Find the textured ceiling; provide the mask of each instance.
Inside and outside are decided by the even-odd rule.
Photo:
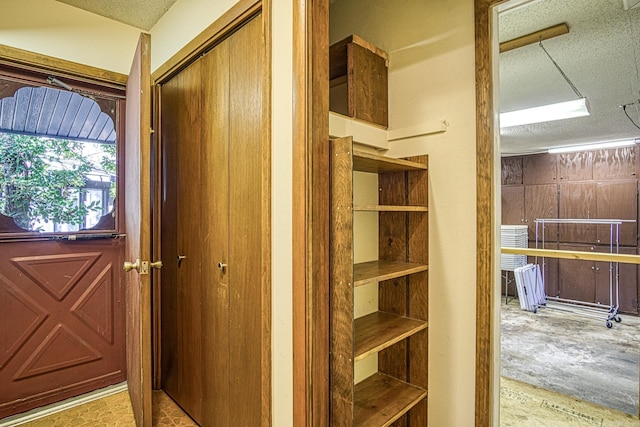
[[[591,116],[551,122],[506,128],[501,131],[501,152],[509,154],[543,151],[550,147],[640,137],[640,129],[636,128],[625,115],[620,105],[634,103],[626,110],[640,126],[640,8],[624,11],[622,0],[541,0],[499,15],[499,40],[506,41],[564,22],[568,24],[570,33],[542,42],[546,49],[577,88],[590,102]],[[500,54],[499,59],[500,70],[499,97],[500,111],[510,111],[578,98],[537,43]]]
[[[124,23],[146,31],[149,31],[153,26],[175,2],[177,0],[57,0],[57,1]]]

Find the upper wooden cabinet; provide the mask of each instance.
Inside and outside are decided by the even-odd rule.
[[[538,154],[523,157],[523,163],[522,167],[523,171],[523,184],[527,185],[540,184],[553,184],[557,182],[557,176],[558,172],[557,163],[557,156],[553,154],[548,154]]]
[[[540,240],[544,236],[545,240],[549,242],[558,240],[558,228],[557,224],[544,224],[544,228],[541,226],[536,227],[535,220],[541,218],[558,218],[558,192],[556,184],[541,184],[539,185],[526,185],[524,193],[524,216],[526,225],[528,225],[528,234],[530,240],[536,240],[536,231]]]
[[[613,181],[607,181],[597,182],[596,187],[596,218],[602,218],[619,219],[629,221],[636,221],[638,216],[637,213],[638,205],[636,201],[638,191],[637,180],[615,180]],[[601,244],[608,244],[612,243],[627,246],[636,246],[638,238],[637,235],[637,222],[628,222],[622,224],[617,228],[611,229],[611,227],[604,225],[597,226],[597,238],[596,243]],[[613,233],[618,233],[618,237],[610,235]]]
[[[517,156],[519,157],[507,157],[501,159],[501,185],[517,185],[523,183],[523,157]]]
[[[597,218],[596,203],[596,183],[591,182],[573,182],[563,183],[559,185],[559,202],[558,217],[562,219],[593,219]],[[559,224],[559,241],[569,243],[577,243],[596,244],[596,226],[592,224]]]
[[[593,167],[593,179],[597,180],[610,179],[635,179],[637,175],[638,161],[638,148],[635,144],[634,146],[599,150],[594,152]]]
[[[385,127],[388,127],[388,56],[385,52],[357,36],[352,35],[330,46],[330,111]]]
[[[331,426],[388,426],[398,420],[413,426],[427,427],[428,343],[428,188],[427,156],[420,156],[409,159],[395,159],[354,150],[351,137],[331,140],[331,182],[330,191],[331,209],[330,242],[331,358],[330,362]],[[354,264],[354,211],[378,212],[378,259]],[[353,171],[375,174],[378,182],[378,202],[364,205],[354,204]],[[378,296],[377,310],[357,318],[354,308],[356,287],[377,285]],[[377,371],[356,384],[355,363],[377,355]]]
[[[558,154],[558,169],[559,181],[565,182],[568,181],[580,181],[593,179],[593,161],[594,151],[585,151],[583,152],[577,152]]]

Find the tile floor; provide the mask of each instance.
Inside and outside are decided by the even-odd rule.
[[[604,427],[640,427],[640,420],[628,414],[582,401],[544,389],[503,377],[501,380],[500,427],[588,427],[593,426]],[[21,425],[31,427],[134,427],[135,423],[127,390],[116,394]],[[154,391],[153,426],[193,427],[197,426],[167,395],[160,391]]]
[[[22,424],[19,426],[28,427],[135,427],[135,422],[127,390],[49,416]],[[189,417],[162,391],[154,391],[153,398],[153,426],[193,427],[198,425]]]

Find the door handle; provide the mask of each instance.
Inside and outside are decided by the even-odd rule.
[[[138,258],[134,263],[128,262],[124,262],[124,263],[123,267],[125,272],[128,272],[135,269],[135,270],[139,272],[140,268],[140,263]]]
[[[218,264],[218,268],[222,273],[226,273],[225,272],[227,265],[226,263],[219,262]]]
[[[124,262],[124,271],[127,272],[134,270],[141,274],[149,274],[149,268],[153,268],[158,269],[162,268],[163,264],[161,260],[155,262],[141,261],[138,258],[134,263],[128,262]]]

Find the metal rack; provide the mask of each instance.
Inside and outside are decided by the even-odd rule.
[[[547,296],[547,307],[551,307],[563,310],[598,318],[604,318],[606,327],[610,329],[613,325],[612,320],[617,323],[621,322],[619,311],[619,264],[616,262],[609,262],[609,305],[598,303],[552,297]],[[609,225],[610,229],[610,241],[609,245],[610,253],[619,253],[619,246],[620,226],[624,223],[636,222],[633,220],[606,219],[535,219],[536,249],[545,249],[545,224],[600,225]],[[544,257],[542,257],[542,277],[546,279]],[[551,306],[549,302],[553,303]]]

